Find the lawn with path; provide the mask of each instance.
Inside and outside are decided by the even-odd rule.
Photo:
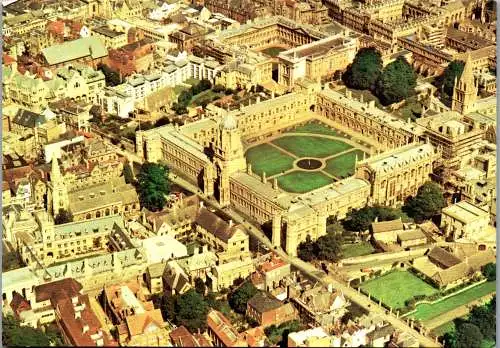
[[[361,288],[367,292],[378,301],[379,300],[395,309],[401,308],[405,306],[405,302],[417,295],[431,295],[439,291],[408,271],[394,271],[379,277],[361,284]]]
[[[265,171],[267,177],[281,173],[292,168],[293,166],[294,158],[287,155],[271,145],[267,144],[263,144],[250,148],[246,153],[246,159],[252,166],[252,171],[260,176]]]
[[[340,178],[344,178],[350,176],[354,174],[355,166],[355,160],[357,154],[358,161],[363,159],[363,151],[357,149],[333,158],[327,161],[326,166],[324,170],[333,175]]]
[[[331,178],[319,172],[292,171],[290,173],[277,177],[278,185],[284,190],[289,192],[298,193],[304,193],[321,187],[329,184],[333,182]]]
[[[496,284],[493,280],[492,282],[487,282],[468,289],[444,300],[433,304],[420,304],[416,306],[416,312],[411,314],[410,317],[422,321],[429,320],[445,313],[458,307],[480,298],[496,291]]]
[[[320,137],[316,137],[312,136],[285,136],[272,141],[274,144],[294,154],[298,157],[315,157],[320,158],[330,156],[352,148],[352,146],[342,141]]]
[[[342,257],[345,258],[355,257],[359,256],[368,255],[374,252],[375,250],[371,244],[369,242],[363,241],[364,242],[350,244],[346,244],[342,245]]]

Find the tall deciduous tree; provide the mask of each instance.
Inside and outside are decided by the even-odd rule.
[[[457,328],[456,339],[456,348],[479,348],[483,339],[483,336],[480,330],[476,325],[468,323],[464,323]]]
[[[41,329],[36,329],[30,326],[21,326],[20,321],[11,315],[4,315],[2,323],[2,341],[4,346],[18,346],[23,347],[46,346],[44,347],[53,346],[62,346],[62,339],[59,333],[52,330],[47,330],[44,333]]]
[[[228,300],[229,304],[234,311],[243,315],[246,311],[247,305],[248,300],[249,300],[259,291],[251,282],[247,281],[237,289],[233,293],[229,295]]]
[[[411,66],[404,57],[398,57],[395,61],[389,64],[385,67],[376,83],[375,92],[383,105],[387,105],[401,101],[413,95],[416,85],[416,74]]]
[[[446,203],[441,189],[439,185],[433,182],[426,182],[419,188],[416,196],[408,200],[403,208],[404,211],[418,223],[427,220],[440,213],[441,209],[445,207]]]
[[[374,86],[382,71],[383,64],[380,52],[374,48],[363,48],[358,51],[355,57],[352,64],[348,66],[347,71],[342,75],[343,80],[347,87],[362,90],[370,89]]]
[[[58,213],[54,218],[54,223],[57,225],[68,223],[73,221],[73,216],[71,212],[67,210],[63,209],[60,209]]]
[[[442,101],[448,104],[453,94],[454,84],[456,79],[460,79],[464,68],[465,63],[459,60],[455,60],[448,64],[448,65],[441,75],[437,77],[434,83],[442,93],[441,96]]]
[[[166,196],[170,191],[170,184],[168,178],[168,167],[160,164],[152,163],[145,163],[142,167],[138,177],[140,204],[152,211],[157,211],[162,209],[166,203]]]
[[[203,297],[193,289],[191,289],[184,294],[178,297],[175,304],[175,312],[176,314],[174,319],[177,325],[183,325],[192,332],[196,332],[199,328],[203,332],[206,328],[206,319],[209,308]]]

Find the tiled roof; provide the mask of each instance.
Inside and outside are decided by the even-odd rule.
[[[52,301],[57,301],[57,299],[62,298],[68,297],[70,298],[79,295],[82,289],[82,285],[78,282],[72,278],[66,278],[61,280],[60,280],[36,286],[34,290],[36,297],[36,302],[42,302],[50,299]]]
[[[251,307],[255,309],[258,313],[263,314],[263,313],[277,309],[283,305],[283,303],[266,292],[261,291],[263,292],[259,292],[250,299],[247,304]]]
[[[377,222],[373,222],[371,226],[372,230],[373,233],[377,233],[395,231],[399,231],[404,229],[403,224],[401,218],[396,220]]]
[[[226,317],[221,313],[215,310],[211,310],[207,316],[207,325],[215,334],[226,347],[243,346],[243,341],[240,337],[238,332],[232,325]]]
[[[433,261],[437,262],[441,264],[446,268],[448,268],[458,264],[462,261],[457,257],[451,253],[440,247],[435,247],[429,252],[428,257],[431,261]]]
[[[126,317],[127,326],[131,337],[143,334],[150,325],[154,325],[161,330],[165,325],[160,309],[155,309],[148,312],[138,314],[131,316]]]

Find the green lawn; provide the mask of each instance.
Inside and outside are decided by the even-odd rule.
[[[292,168],[294,160],[293,158],[285,154],[271,145],[267,144],[262,144],[249,149],[246,153],[247,162],[251,163],[253,172],[260,175],[265,171],[267,177],[283,172]]]
[[[453,321],[451,321],[437,327],[432,330],[432,333],[438,336],[442,336],[448,332],[452,333],[455,329],[455,325]]]
[[[375,250],[372,245],[368,242],[363,241],[363,242],[351,244],[346,244],[342,246],[342,250],[343,258],[347,258],[360,256],[372,254]]]
[[[190,78],[186,80],[185,83],[190,85],[193,86],[197,85],[201,80],[193,78]]]
[[[434,304],[421,304],[416,307],[417,311],[410,316],[414,318],[423,321],[429,320],[462,305],[466,304],[474,300],[484,296],[492,292],[496,291],[496,284],[493,280],[492,282],[487,282],[474,287]]]
[[[286,136],[274,140],[273,143],[290,152],[299,157],[315,157],[320,158],[329,156],[352,148],[352,146],[342,141],[310,136]]]
[[[321,187],[332,183],[332,179],[325,175],[319,172],[315,172],[293,171],[293,172],[277,177],[278,184],[281,188],[289,192],[300,193],[304,193]]]
[[[326,164],[325,171],[337,177],[342,178],[347,177],[354,174],[355,166],[355,160],[357,155],[359,161],[363,159],[363,151],[357,149],[337,157],[328,160]]]
[[[373,298],[379,300],[395,309],[405,307],[405,301],[410,299],[417,295],[430,295],[438,291],[437,290],[416,276],[409,272],[405,271],[395,271],[361,284],[362,289],[370,293]]]
[[[296,128],[289,131],[286,133],[310,133],[315,134],[330,135],[340,137],[344,137],[344,136],[334,129],[330,128],[327,126],[321,123],[315,122],[310,122],[305,124],[297,126]]]

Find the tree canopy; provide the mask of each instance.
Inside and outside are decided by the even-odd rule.
[[[407,201],[403,208],[404,211],[418,223],[425,221],[440,213],[441,209],[445,207],[446,203],[440,186],[436,183],[428,181],[419,188],[416,196],[409,199]]]
[[[483,269],[483,275],[489,280],[487,281],[492,281],[496,280],[496,264],[494,263],[489,263],[485,265]]]
[[[411,66],[404,57],[398,57],[395,61],[390,63],[385,67],[376,83],[374,91],[377,96],[383,105],[387,105],[401,101],[413,95],[416,85],[416,74]]]
[[[455,79],[460,79],[464,68],[465,63],[459,60],[455,60],[448,64],[448,65],[441,75],[437,77],[434,83],[437,88],[441,91],[441,99],[445,104],[449,105],[453,94]]]
[[[241,314],[245,314],[247,307],[247,303],[256,293],[257,295],[258,290],[251,282],[247,281],[232,293],[229,295],[228,300],[229,304],[234,311]]]
[[[63,209],[60,209],[58,213],[54,218],[54,223],[57,225],[68,223],[73,221],[73,216],[71,212],[67,210]]]
[[[342,78],[347,87],[357,89],[364,90],[373,88],[382,71],[383,64],[380,52],[374,48],[361,48],[357,53],[352,63],[348,67]]]
[[[196,278],[195,281],[195,288],[196,292],[197,292],[203,296],[205,295],[206,290],[206,286],[202,279],[200,278]]]
[[[483,336],[480,330],[476,325],[468,323],[464,323],[458,327],[456,334],[456,339],[455,343],[457,348],[479,348],[481,345],[481,341],[483,340]]]
[[[343,222],[344,228],[349,231],[366,231],[371,225],[378,216],[378,221],[385,221],[394,220],[400,218],[406,218],[402,212],[398,209],[393,208],[379,205],[376,205],[371,207],[367,206],[360,209],[355,209],[348,213],[346,218]]]
[[[488,306],[476,306],[471,310],[469,317],[468,322],[477,326],[481,332],[484,338],[495,339],[496,335],[496,315],[495,311],[491,311]]]
[[[174,320],[177,325],[183,325],[192,332],[196,332],[199,328],[202,331],[206,329],[206,319],[209,308],[202,295],[192,289],[179,296],[175,302],[175,316]]]
[[[316,241],[312,241],[308,235],[305,241],[299,244],[297,252],[299,258],[307,262],[317,259],[318,260],[326,260],[336,262],[341,258],[342,254],[342,246],[343,240],[341,235],[336,233],[327,233],[326,235],[319,237]]]
[[[139,194],[141,205],[152,211],[159,211],[166,205],[166,196],[170,191],[170,183],[168,177],[168,167],[160,164],[152,163],[144,163],[138,176]]]
[[[30,326],[21,326],[19,320],[11,315],[4,315],[2,325],[2,341],[4,346],[19,346],[30,347],[43,346],[47,347],[51,345],[55,346],[59,346],[63,345],[62,339],[59,333],[54,330],[48,329],[45,332],[39,329],[36,329]]]

